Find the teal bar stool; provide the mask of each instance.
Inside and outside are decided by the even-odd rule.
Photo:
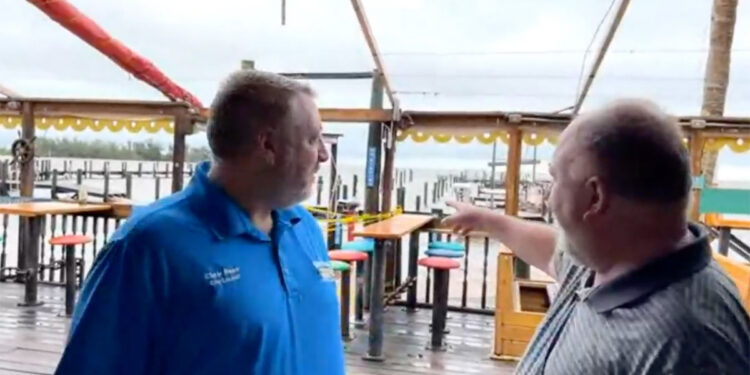
[[[463,258],[465,253],[458,251],[442,249],[428,249],[425,253],[428,257],[454,258]]]
[[[360,239],[344,243],[341,246],[341,250],[350,250],[366,252],[370,253],[370,252],[374,251],[375,244],[373,239],[365,238],[367,239]]]
[[[371,289],[371,277],[372,271],[371,269],[372,263],[369,259],[364,261],[362,267],[357,267],[357,273],[356,277],[359,279],[363,279],[362,290],[358,284],[357,296],[362,298],[362,307],[369,310],[369,306]],[[347,242],[341,245],[340,250],[347,250],[371,253],[374,251],[375,243],[374,239],[370,238],[361,238],[356,240]],[[360,311],[355,319],[355,326],[359,328],[364,327],[364,322]]]
[[[455,251],[465,252],[465,244],[457,242],[445,241],[431,241],[428,245],[428,249],[439,249]]]

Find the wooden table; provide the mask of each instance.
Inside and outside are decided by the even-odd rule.
[[[719,232],[719,241],[718,250],[720,254],[727,255],[732,235],[731,236],[731,231],[735,229],[740,230],[750,230],[750,220],[730,219],[725,219],[722,214],[708,213],[705,216],[705,223],[709,226],[717,228]]]
[[[37,301],[37,294],[38,282],[37,277],[39,261],[39,243],[42,219],[47,215],[55,215],[76,214],[96,212],[105,212],[112,209],[112,205],[99,203],[83,204],[59,201],[26,202],[0,204],[0,214],[17,215],[21,217],[20,225],[23,229],[21,233],[23,238],[19,239],[20,258],[24,259],[23,269],[18,272],[24,275],[25,285],[25,294],[22,306],[37,306],[42,304]]]
[[[383,334],[383,305],[385,261],[385,250],[384,243],[387,241],[391,243],[391,248],[395,248],[395,241],[399,240],[404,236],[420,229],[434,220],[434,216],[426,215],[401,214],[390,218],[364,227],[354,232],[353,235],[362,237],[375,239],[374,259],[371,291],[370,296],[370,314],[368,350],[364,358],[368,360],[381,361],[385,358],[382,354]],[[411,277],[413,267],[414,275],[416,275],[419,237],[412,235],[410,239],[410,254],[409,269]],[[414,286],[414,295],[416,298],[416,286]]]

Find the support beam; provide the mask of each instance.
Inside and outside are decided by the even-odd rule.
[[[698,132],[694,132],[690,134],[689,143],[689,147],[691,159],[691,173],[694,179],[703,176],[703,166],[702,161],[704,149],[704,137]],[[694,221],[698,221],[700,217],[700,204],[701,186],[697,186],[694,182],[691,194],[691,199],[689,215],[690,220]]]
[[[378,213],[380,206],[380,173],[382,145],[382,125],[380,121],[372,121],[369,126],[366,156],[365,179],[365,200],[364,204],[365,212],[372,214]],[[383,100],[382,75],[377,75],[373,78],[371,98],[371,108],[375,109],[382,108]]]
[[[190,132],[191,124],[191,119],[186,113],[175,116],[175,124],[173,137],[172,160],[172,194],[181,191],[183,187],[183,173],[185,168],[186,154],[186,135]]]
[[[33,197],[34,187],[34,176],[35,172],[34,165],[34,153],[33,142],[32,144],[32,149],[31,158],[25,163],[20,163],[20,195],[23,197]],[[35,137],[35,132],[34,115],[35,107],[33,103],[29,102],[23,102],[22,107],[22,114],[23,118],[22,123],[22,131],[21,138],[29,142]]]
[[[584,85],[573,108],[573,114],[575,115],[579,112],[601,64],[605,56],[618,27],[625,13],[630,2],[630,0],[621,0],[619,7],[607,31],[607,33],[600,47],[591,69],[588,74]]]
[[[735,26],[738,0],[714,0],[711,19],[710,44],[705,73],[701,114],[707,116],[723,116],[725,103],[729,80],[731,60],[731,51]],[[718,151],[706,150],[703,156],[703,172],[706,185],[712,186],[718,157]]]
[[[517,127],[509,131],[508,152],[507,158],[508,162],[506,171],[505,184],[506,199],[505,204],[505,214],[511,216],[518,216],[519,212],[519,197],[520,173],[523,131]],[[515,261],[514,266],[516,278],[529,278],[529,266],[517,257],[513,257]]]
[[[395,96],[394,91],[392,87],[376,41],[374,37],[366,14],[360,0],[351,0],[352,5],[356,14],[360,27],[363,33],[377,69],[380,74],[382,80],[382,84],[391,103],[393,111],[394,119],[398,119],[400,108],[398,100]]]

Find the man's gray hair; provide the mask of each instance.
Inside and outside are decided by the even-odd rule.
[[[650,101],[634,99],[625,99],[614,102],[580,120],[589,122],[579,128],[583,133],[583,146],[593,154],[597,166],[605,181],[613,193],[632,200],[651,203],[670,203],[687,202],[691,185],[691,172],[688,152],[682,141],[683,135],[675,118],[667,114]]]
[[[255,70],[241,70],[230,74],[221,85],[211,106],[212,114],[207,127],[207,138],[214,157],[220,160],[235,157],[247,151],[255,142],[260,131],[276,128],[285,121],[291,107],[291,99],[300,94],[314,96],[314,92],[308,85],[277,74]]]

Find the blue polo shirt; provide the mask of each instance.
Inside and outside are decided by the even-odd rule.
[[[245,213],[222,189],[207,178],[208,163],[203,163],[185,190],[153,204],[130,219],[117,231],[98,257],[83,287],[73,316],[69,339],[55,374],[306,374],[333,375],[344,374],[343,348],[339,323],[339,308],[328,256],[320,228],[313,217],[301,206],[273,212],[273,231],[268,235],[256,228]]]

